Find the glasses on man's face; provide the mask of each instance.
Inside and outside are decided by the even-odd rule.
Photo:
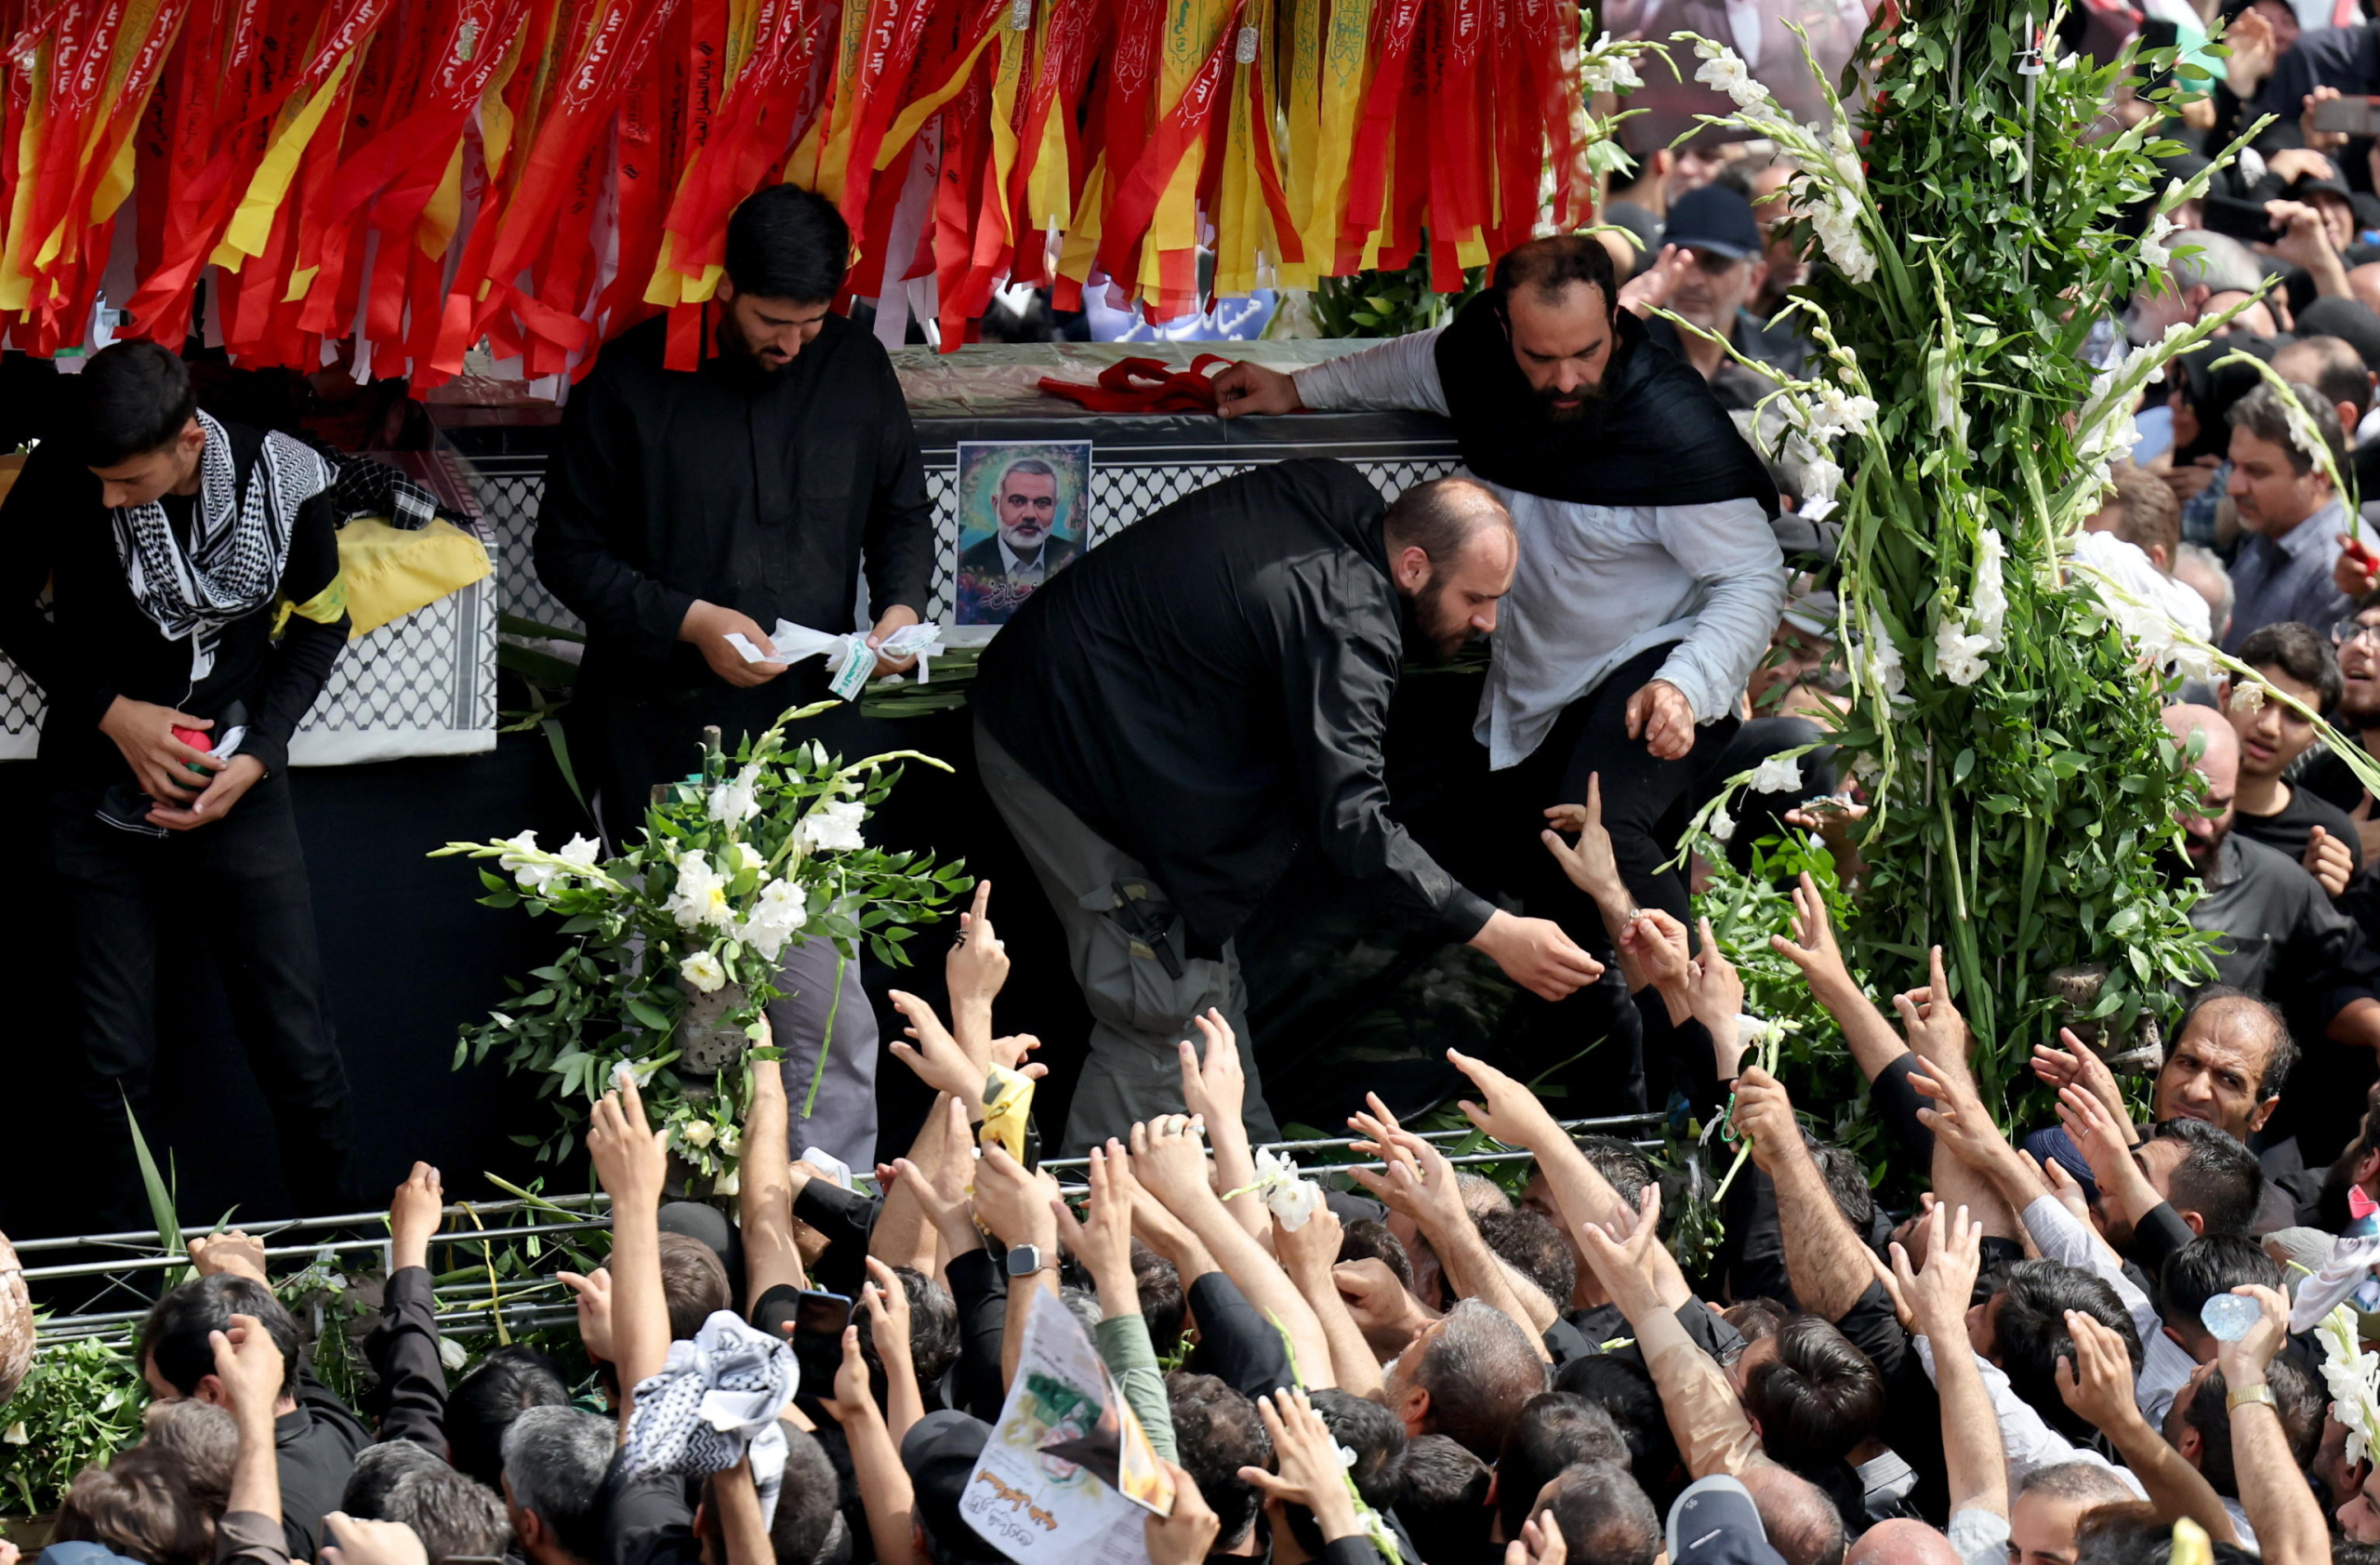
[[[2332,638],[2335,646],[2342,650],[2361,641],[2374,647],[2380,647],[2380,621],[2368,622],[2359,619],[2347,619],[2335,622],[2332,628]]]

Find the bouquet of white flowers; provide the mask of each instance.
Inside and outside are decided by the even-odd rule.
[[[744,1040],[755,1033],[788,948],[816,937],[833,942],[840,963],[857,958],[863,941],[881,961],[901,965],[911,929],[972,885],[961,863],[936,866],[925,853],[892,854],[866,844],[862,827],[910,760],[948,771],[945,763],[912,750],[888,752],[846,764],[816,743],[787,742],[787,726],[838,704],[827,702],[789,711],[732,756],[708,744],[701,772],[656,791],[641,841],[615,857],[584,835],[549,851],[529,831],[506,841],[450,843],[430,855],[496,859],[496,870],[481,869],[485,905],[557,914],[573,946],[512,986],[518,999],[463,1031],[453,1064],[484,1060],[500,1047],[509,1070],[540,1073],[540,1094],[569,1107],[552,1136],[515,1135],[553,1161],[621,1066],[634,1071],[654,1121],[669,1128],[671,1147],[694,1172],[732,1180],[747,1084]]]

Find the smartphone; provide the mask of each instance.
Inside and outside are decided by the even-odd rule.
[[[2375,136],[2375,106],[2380,106],[2380,99],[2367,96],[2344,96],[2318,103],[2314,111],[2314,127],[2320,131],[2344,133],[2354,138],[2368,138]]]
[[[2202,201],[2207,229],[2249,244],[2276,244],[2281,237],[2281,229],[2273,222],[2267,212],[2265,203],[2209,194]]]
[[[827,1291],[802,1291],[796,1301],[789,1331],[791,1346],[800,1372],[800,1385],[816,1396],[831,1397],[833,1382],[842,1361],[842,1334],[853,1317],[853,1300]]]

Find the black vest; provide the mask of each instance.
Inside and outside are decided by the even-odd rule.
[[[1435,344],[1437,367],[1466,468],[1482,480],[1551,499],[1616,507],[1692,505],[1747,498],[1758,501],[1772,519],[1780,511],[1778,492],[1763,464],[1695,369],[1652,343],[1635,315],[1620,311],[1603,398],[1586,416],[1574,421],[1551,422],[1516,361],[1492,291],[1466,304]]]

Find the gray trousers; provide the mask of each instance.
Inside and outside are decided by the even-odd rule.
[[[788,1156],[795,1157],[813,1146],[843,1160],[863,1175],[874,1173],[878,1127],[876,1086],[879,1035],[875,1014],[862,988],[858,960],[844,962],[839,985],[836,972],[838,957],[832,943],[822,938],[787,948],[776,987],[787,992],[766,1007],[775,1041],[786,1053],[780,1067],[788,1101]],[[813,1111],[804,1114],[813,1076],[819,1077]],[[826,1053],[823,1075],[818,1074],[822,1043]]]
[[[1165,895],[1138,862],[1103,839],[1022,767],[978,722],[974,733],[979,771],[986,790],[1020,845],[1064,928],[1070,964],[1092,1018],[1088,1061],[1075,1088],[1060,1156],[1080,1156],[1110,1136],[1125,1137],[1133,1122],[1184,1110],[1177,1044],[1185,1038],[1204,1047],[1191,1018],[1211,1007],[1221,1011],[1236,1034],[1247,1089],[1243,1116],[1250,1139],[1260,1144],[1277,1139],[1276,1126],[1263,1098],[1248,1036],[1246,990],[1233,946],[1225,942],[1219,961],[1189,956],[1185,932]]]

